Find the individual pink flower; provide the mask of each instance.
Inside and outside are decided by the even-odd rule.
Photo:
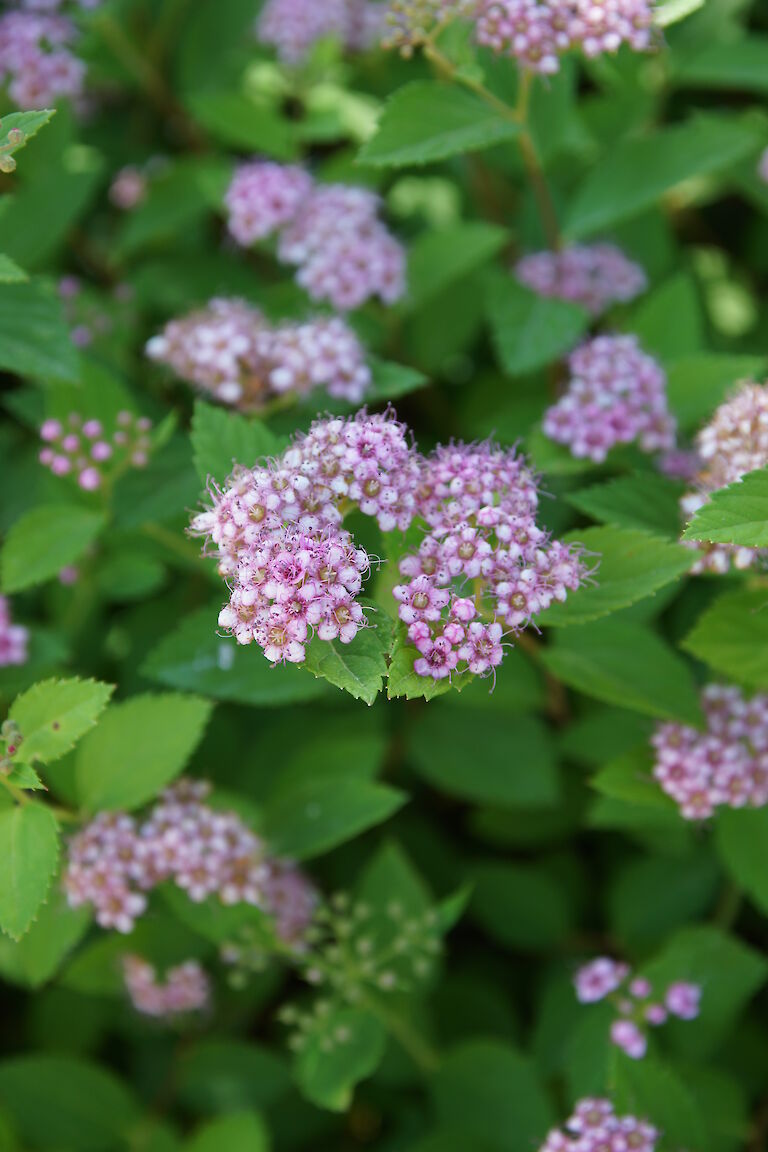
[[[666,1007],[671,1014],[685,1020],[690,1020],[697,1017],[700,1009],[701,987],[693,983],[679,981],[670,985],[667,989],[665,1000]]]
[[[613,960],[608,957],[599,957],[577,970],[574,980],[577,997],[581,1003],[589,1003],[601,1000],[620,987],[629,974],[629,969],[627,965]]]
[[[641,1059],[645,1056],[647,1049],[647,1038],[634,1022],[624,1019],[617,1019],[612,1022],[610,1032],[612,1043],[619,1047],[632,1059]]]

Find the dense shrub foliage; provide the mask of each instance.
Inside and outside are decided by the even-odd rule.
[[[0,1150],[66,1152],[736,1152],[767,1147],[768,828],[768,116],[768,14],[746,0],[59,0],[0,0],[0,351],[3,479],[0,494]]]

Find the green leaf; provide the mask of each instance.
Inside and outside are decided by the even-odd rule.
[[[488,1147],[503,1152],[528,1152],[540,1146],[555,1121],[549,1100],[532,1062],[509,1045],[499,1041],[478,1039],[463,1043],[448,1053],[433,1077],[431,1089],[438,1124],[447,1131],[463,1138],[466,1150]]]
[[[21,282],[17,275],[11,283],[5,276],[0,283],[0,368],[24,376],[71,381],[76,381],[78,372],[78,358],[63,315],[61,302],[50,285],[39,280]]]
[[[678,273],[665,281],[644,297],[634,308],[630,325],[632,333],[637,336],[644,351],[665,361],[697,353],[704,343],[704,319],[698,287],[694,279],[688,273]],[[669,319],[673,314],[676,322],[670,325]]]
[[[17,759],[30,763],[36,761],[47,764],[57,759],[73,748],[76,742],[93,726],[110,699],[114,686],[91,680],[73,679],[65,680],[49,680],[35,685],[15,700],[9,712],[9,718],[17,723],[24,739],[18,750]]]
[[[727,89],[768,94],[768,35],[751,34],[732,41],[722,40],[708,44],[699,51],[683,57],[673,68],[673,80],[676,84],[688,87]]]
[[[565,603],[554,605],[538,617],[539,623],[552,626],[581,624],[627,607],[651,595],[686,572],[692,565],[694,557],[688,549],[638,530],[613,527],[597,527],[571,533],[565,540],[583,544],[588,564],[595,553],[598,562],[593,581],[570,593]]]
[[[684,19],[702,7],[706,0],[662,0],[662,2],[656,5],[653,12],[653,23],[658,27],[664,28],[672,25]]]
[[[751,899],[768,916],[768,807],[754,810],[722,810],[718,815],[716,828],[718,853],[731,876],[748,894]]]
[[[537,718],[521,715],[514,720],[514,742],[510,745],[509,717],[503,713],[482,713],[482,721],[473,723],[464,710],[457,710],[453,704],[438,703],[414,719],[408,744],[409,758],[420,775],[441,791],[475,802],[513,806],[546,807],[554,805],[560,795],[555,750],[548,732]],[[482,757],[477,755],[477,728],[482,727]]]
[[[711,494],[704,505],[694,515],[683,535],[683,539],[733,544],[742,546],[761,548],[768,546],[768,470],[762,469],[747,474],[739,480]]]
[[[676,1076],[673,1070],[649,1055],[642,1060],[633,1060],[617,1050],[615,1058],[614,1101],[617,1113],[621,1115],[628,1114],[648,1120],[664,1134],[664,1141],[671,1148],[693,1148],[706,1152],[708,1148],[707,1135],[694,1099],[681,1079]]]
[[[263,833],[274,853],[302,860],[322,854],[386,820],[402,807],[406,800],[405,793],[362,779],[333,777],[299,781],[292,786],[283,787],[267,804],[263,812]]]
[[[757,688],[768,688],[768,590],[759,588],[741,588],[723,595],[713,602],[698,619],[694,627],[682,643],[683,648],[706,663],[717,672],[731,677],[738,682]]]
[[[378,1066],[384,1054],[386,1035],[381,1024],[370,1012],[356,1008],[334,1007],[326,1014],[314,1020],[310,1030],[303,1034],[303,1045],[296,1058],[295,1075],[302,1093],[313,1103],[320,1107],[340,1112],[346,1111],[351,1103],[355,1085],[372,1074]]]
[[[501,116],[478,98],[450,85],[428,81],[409,83],[394,93],[385,106],[376,134],[363,146],[358,155],[358,163],[376,167],[420,166],[456,155],[484,149],[501,142],[513,139],[520,133],[519,125]]]
[[[410,248],[408,258],[408,289],[407,308],[414,310],[435,298],[444,289],[488,261],[503,248],[508,238],[507,232],[497,226],[477,221],[455,223],[443,228],[424,232]]]
[[[279,454],[285,443],[260,421],[198,400],[195,404],[191,428],[191,438],[195,467],[203,483],[212,478],[222,486],[232,472],[234,464],[250,469],[264,459]]]
[[[650,746],[645,746],[625,753],[602,767],[590,781],[592,787],[603,795],[630,803],[639,807],[647,807],[675,811],[674,803],[663,791],[652,775],[652,760]]]
[[[680,720],[693,725],[701,724],[702,718],[695,681],[686,663],[654,633],[636,625],[606,620],[557,633],[553,644],[542,651],[541,657],[545,665],[554,676],[576,690],[600,700],[662,718]]]
[[[35,136],[39,130],[47,124],[56,113],[56,109],[45,109],[37,111],[27,111],[4,114],[0,123],[0,150],[5,155],[13,155],[27,144],[29,140]],[[8,136],[11,130],[21,131],[24,135],[18,144],[9,145]]]
[[[0,253],[0,284],[19,283],[28,281],[29,278],[27,274],[18,264],[5,254]]]
[[[371,706],[382,688],[387,671],[386,655],[391,647],[383,612],[378,617],[370,627],[361,629],[349,644],[343,644],[339,640],[329,641],[314,640],[307,648],[304,666],[313,676],[323,678],[336,687]]]
[[[653,473],[634,473],[567,494],[565,499],[574,507],[586,515],[599,522],[627,528],[634,528],[678,537],[681,525],[679,499],[683,491],[683,485]]]
[[[237,938],[244,928],[264,936],[265,942],[272,939],[271,924],[265,912],[245,903],[225,905],[214,895],[202,901],[192,901],[186,892],[172,883],[161,887],[162,898],[180,922],[199,936],[215,944],[220,945]]]
[[[296,137],[294,125],[267,105],[258,103],[246,94],[234,91],[206,92],[190,94],[184,100],[196,119],[215,139],[228,147],[251,151],[285,161],[293,159],[297,153]]]
[[[70,1148],[83,1152],[107,1152],[124,1143],[129,1129],[139,1119],[139,1109],[126,1087],[108,1071],[68,1053],[64,1055],[24,1055],[0,1062],[0,1103],[9,1111],[24,1142],[38,1148],[54,1150]]]
[[[722,171],[758,149],[760,142],[751,127],[739,120],[709,114],[695,116],[684,123],[665,127],[642,137],[633,137],[620,141],[591,170],[575,194],[567,217],[564,231],[569,240],[581,239],[631,218],[657,202],[660,197],[690,177],[708,175]]]
[[[20,940],[15,942],[5,937],[0,937],[0,973],[4,979],[31,988],[39,988],[54,976],[66,957],[83,937],[90,923],[90,911],[85,907],[74,909],[69,907],[63,892],[57,892],[40,908],[37,918],[28,931]]]
[[[495,940],[512,951],[528,953],[551,953],[562,946],[573,926],[575,911],[565,886],[541,867],[489,861],[478,865],[470,872],[470,880],[473,886],[468,915]]]
[[[189,615],[152,650],[143,665],[142,674],[166,686],[236,703],[265,707],[292,704],[319,697],[327,693],[325,685],[307,676],[302,669],[288,664],[272,668],[259,649],[252,646],[240,646],[233,638],[218,636],[216,623],[220,605],[220,601]]]
[[[51,810],[34,802],[3,809],[0,813],[0,929],[14,939],[19,939],[28,929],[47,895],[58,860],[58,825]]]
[[[760,378],[766,367],[766,357],[707,353],[695,355],[686,355],[672,361],[667,367],[668,378],[667,387],[668,402],[682,429],[691,430],[709,417],[713,409],[719,405],[730,391],[736,388],[738,381]]]
[[[270,1144],[267,1128],[259,1116],[252,1112],[236,1112],[209,1121],[195,1132],[184,1144],[185,1152],[269,1152]]]
[[[511,274],[504,276],[494,276],[489,279],[487,305],[489,323],[499,366],[511,375],[522,375],[552,363],[573,349],[588,325],[590,319],[584,310],[566,301],[544,298],[521,284]]]
[[[371,357],[369,361],[372,377],[370,389],[366,394],[366,400],[370,403],[387,402],[408,394],[428,384],[428,378],[422,373],[408,366]]]
[[[24,514],[9,530],[0,555],[0,571],[3,591],[8,593],[22,590],[52,579],[63,568],[76,562],[95,540],[105,523],[104,515],[73,504],[43,504]]]
[[[703,846],[672,861],[663,855],[635,856],[617,870],[611,882],[608,894],[608,906],[611,929],[624,947],[641,952],[661,945],[670,933],[703,916],[714,900],[721,878],[720,870],[711,852]],[[666,812],[633,806],[629,809],[646,816],[665,817]],[[679,822],[679,817],[675,812],[674,819]]]
[[[155,796],[182,771],[201,738],[212,709],[211,703],[193,696],[165,694],[136,696],[127,701],[109,706],[98,727],[83,740],[76,753],[76,773],[78,792],[83,804],[92,811],[136,808]]]
[[[183,235],[205,219],[209,212],[220,203],[231,175],[233,165],[222,157],[206,156],[202,157],[188,157],[175,161],[150,181],[145,199],[125,217],[117,242],[117,251],[120,257],[131,258],[144,249],[165,244]]]
[[[281,1055],[249,1038],[248,1042],[236,1040],[203,1040],[193,1044],[182,1052],[176,1066],[179,1097],[187,1110],[196,1113],[229,1113],[240,1110],[269,1108],[284,1099],[291,1089],[290,1071]]]
[[[399,697],[410,699],[422,698],[430,700],[451,690],[451,683],[447,680],[435,680],[429,677],[419,676],[414,670],[414,662],[420,654],[408,640],[406,627],[398,621],[395,631],[395,637],[388,671],[387,688],[387,696],[389,700]]]

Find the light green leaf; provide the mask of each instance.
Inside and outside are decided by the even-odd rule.
[[[40,909],[36,920],[28,931],[19,941],[15,942],[5,937],[0,937],[0,973],[5,979],[30,988],[39,988],[54,976],[66,957],[83,937],[90,923],[90,910],[85,907],[74,909],[69,907],[63,892],[55,892]]]
[[[762,378],[766,364],[765,357],[708,353],[681,356],[667,365],[667,390],[668,402],[680,425],[685,430],[691,430],[708,418],[712,412],[742,380]]]
[[[28,929],[47,895],[58,860],[58,825],[51,810],[34,802],[3,809],[0,813],[0,929],[14,939],[19,939]]]
[[[370,389],[366,394],[366,401],[370,403],[389,402],[427,385],[430,381],[424,374],[408,366],[371,357],[369,361],[372,377]]]
[[[381,1024],[370,1012],[355,1008],[337,1007],[321,1017],[316,1018],[310,1031],[304,1034],[302,1047],[296,1059],[295,1074],[302,1093],[313,1103],[321,1107],[340,1112],[346,1111],[351,1102],[355,1085],[372,1074],[378,1066],[384,1054],[386,1035]]]
[[[521,129],[513,120],[504,118],[477,97],[449,85],[428,81],[418,81],[399,88],[386,104],[376,133],[358,153],[358,163],[378,167],[418,166],[445,159],[451,156],[484,149],[501,142],[514,139]]]
[[[554,676],[574,689],[603,701],[663,718],[680,720],[693,725],[700,724],[702,717],[695,682],[687,664],[653,632],[636,625],[603,620],[555,634],[553,644],[542,650],[541,657],[545,665]]]
[[[721,596],[708,607],[682,643],[683,648],[706,663],[717,672],[731,677],[738,682],[757,688],[768,688],[768,590],[759,588],[741,588]]]
[[[56,113],[56,109],[45,109],[37,111],[23,111],[4,114],[0,123],[0,150],[5,155],[13,155],[27,144],[29,140],[35,136],[39,130],[47,124]],[[21,140],[13,145],[9,145],[8,136],[11,130],[20,131],[23,135]]]
[[[222,485],[232,473],[234,463],[250,469],[266,457],[278,455],[285,443],[260,421],[198,400],[195,404],[191,429],[191,438],[195,467],[204,484],[210,477]]]
[[[406,801],[405,793],[363,779],[330,777],[301,781],[283,788],[266,804],[263,814],[263,833],[274,853],[300,860],[317,856],[390,818]]]
[[[717,845],[719,855],[728,871],[739,886],[743,888],[764,915],[768,915],[768,807],[754,810],[722,810],[717,816]]]
[[[343,644],[339,640],[327,641],[316,639],[307,647],[305,667],[313,676],[323,678],[336,687],[371,706],[382,688],[387,669],[386,655],[389,651],[391,642],[387,627],[387,619],[380,612],[371,627],[362,628],[349,644]]]
[[[658,27],[665,28],[681,21],[702,7],[706,0],[663,0],[653,8],[653,22]]]
[[[185,101],[198,122],[218,141],[229,148],[251,151],[285,161],[293,159],[297,153],[295,126],[266,104],[260,104],[250,98],[247,94],[235,91],[208,91],[197,94],[190,93]]]
[[[0,284],[0,368],[24,376],[70,381],[77,380],[77,355],[64,319],[61,303],[50,284],[17,276],[10,281],[5,277]]]
[[[587,554],[586,559],[589,564],[593,553],[598,562],[592,583],[584,585],[575,592],[570,592],[565,603],[554,605],[538,617],[539,624],[554,626],[584,623],[627,607],[651,595],[686,572],[692,565],[694,557],[688,549],[638,530],[613,527],[598,527],[571,533],[565,540],[581,543]]]
[[[245,903],[225,905],[215,894],[202,901],[192,901],[186,892],[174,884],[167,884],[160,889],[162,897],[176,918],[184,925],[199,936],[215,944],[220,945],[237,938],[245,928],[254,933],[254,938],[263,938],[265,943],[272,940],[271,922],[264,911]]]
[[[565,500],[584,514],[599,522],[627,528],[636,528],[678,537],[681,525],[679,499],[683,491],[681,484],[654,473],[634,473],[567,494]]]
[[[43,504],[24,514],[9,530],[0,555],[0,569],[3,592],[19,591],[52,579],[65,566],[75,563],[95,540],[105,523],[104,515],[73,504]]]
[[[494,276],[489,279],[487,305],[489,322],[497,359],[501,368],[512,375],[522,375],[554,362],[573,349],[588,325],[589,317],[584,310],[569,302],[540,296],[518,282],[510,273],[506,276]]]
[[[409,309],[416,309],[435,298],[440,292],[478,267],[488,262],[507,243],[508,233],[498,226],[476,221],[457,223],[444,228],[424,232],[410,248],[408,258],[408,296],[406,304]]]
[[[165,694],[138,696],[111,706],[104,715],[99,726],[82,741],[76,753],[76,779],[81,802],[92,811],[135,808],[155,796],[182,771],[201,738],[212,708],[212,703],[193,696]]]
[[[690,177],[713,174],[728,168],[759,148],[760,141],[753,129],[742,120],[709,114],[695,117],[682,124],[672,125],[640,137],[634,136],[621,141],[591,169],[573,198],[564,229],[568,240],[580,239],[606,229],[634,216],[657,202],[660,197]]]
[[[762,469],[747,474],[740,480],[717,491],[708,497],[706,504],[695,513],[683,535],[683,539],[731,544],[750,547],[763,548],[768,546],[768,470]]]
[[[254,1112],[236,1112],[210,1120],[196,1131],[184,1145],[185,1152],[269,1152],[270,1144],[267,1128],[261,1118]]]
[[[74,679],[65,680],[49,680],[35,685],[15,700],[9,712],[9,718],[17,722],[23,738],[16,757],[19,761],[48,763],[59,758],[74,747],[75,743],[93,726],[108,702],[115,687],[98,681]]]
[[[28,275],[18,264],[5,254],[0,253],[0,284],[20,283],[25,282],[29,279]]]

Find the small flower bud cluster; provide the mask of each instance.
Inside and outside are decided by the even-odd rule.
[[[677,804],[683,817],[692,821],[709,818],[717,807],[762,807],[768,804],[768,695],[756,695],[747,700],[736,687],[709,685],[702,692],[701,701],[707,725],[705,732],[677,723],[666,723],[658,726],[652,739],[656,757],[653,773],[662,788]]]
[[[169,365],[176,374],[221,401],[247,411],[261,407],[269,397],[291,393],[302,397],[319,387],[335,398],[358,404],[371,382],[371,372],[365,362],[363,349],[353,331],[338,317],[270,326],[260,311],[240,299],[212,299],[208,306],[168,323],[161,334],[152,338],[145,348],[150,359]]]
[[[203,781],[182,779],[165,791],[142,822],[124,813],[100,813],[71,840],[63,882],[70,906],[93,905],[99,925],[128,934],[147,907],[147,893],[163,882],[171,881],[197,903],[214,896],[225,905],[244,903],[272,912],[269,882],[273,868],[283,875],[285,864],[268,858],[262,841],[243,822],[235,812],[214,810],[206,801],[211,786]],[[278,881],[273,891],[277,907],[283,898]],[[278,918],[285,919],[285,909],[278,911]]]
[[[147,178],[145,172],[135,165],[128,165],[118,171],[111,182],[108,193],[109,199],[114,206],[123,211],[130,211],[137,207],[146,198],[148,187]]]
[[[40,428],[40,436],[46,446],[39,453],[40,462],[56,475],[75,478],[80,488],[86,491],[99,489],[108,475],[112,477],[126,467],[144,468],[149,458],[151,421],[126,411],[117,413],[115,430],[107,431],[98,419],[83,420],[79,414],[71,413],[64,424],[56,419],[47,419]]]
[[[369,0],[267,0],[256,24],[256,34],[260,42],[273,46],[279,59],[286,64],[294,66],[305,62],[316,42],[330,38],[337,39],[347,51],[363,51],[375,43],[382,23],[382,4]]]
[[[613,446],[637,441],[641,450],[648,453],[671,449],[675,443],[675,423],[667,405],[665,374],[659,364],[641,350],[636,337],[630,335],[594,337],[574,351],[569,359],[570,379],[564,396],[544,414],[543,431],[552,440],[567,445],[573,456],[602,463]]]
[[[9,600],[5,597],[0,595],[0,667],[24,665],[27,661],[28,655],[28,630],[20,625],[14,625],[12,621]]]
[[[681,510],[686,521],[707,503],[710,494],[741,479],[747,472],[768,466],[768,385],[747,382],[728,400],[717,409],[712,419],[697,435],[696,445],[700,466],[695,478],[696,490],[686,494],[681,501]],[[743,570],[754,566],[768,555],[768,550],[727,544],[683,541],[699,554],[691,572],[695,575],[703,572],[724,573],[731,568]]]
[[[559,59],[566,52],[577,49],[590,59],[606,53],[615,53],[624,43],[637,52],[648,51],[653,45],[652,23],[653,9],[650,0],[538,0],[478,0],[476,34],[478,42],[498,54],[510,55],[523,67],[540,74],[553,74],[559,70]]]
[[[372,297],[379,297],[384,303],[393,304],[405,291],[405,259],[403,249],[377,217],[381,202],[375,194],[357,187],[342,185],[316,186],[308,174],[295,167],[255,161],[238,168],[225,197],[229,230],[238,244],[245,247],[278,231],[278,260],[298,268],[297,279],[313,300],[325,300],[341,311],[353,310]]]
[[[318,892],[306,875],[291,861],[273,859],[264,882],[265,901],[272,919],[272,929],[278,941],[297,956],[308,948],[307,936],[318,906]],[[268,959],[272,941],[261,923],[247,923],[239,929],[236,938],[228,940],[220,949],[220,960],[231,969],[230,982],[235,987],[244,987],[249,973],[263,971]]]
[[[518,632],[554,602],[561,602],[584,581],[587,571],[578,551],[559,543],[535,523],[538,495],[536,480],[521,456],[488,443],[469,445],[459,443],[439,448],[422,462],[421,477],[416,493],[418,514],[428,525],[418,551],[401,559],[400,571],[408,580],[394,588],[400,618],[408,627],[408,636],[420,653],[414,664],[416,674],[441,680],[465,669],[476,675],[491,675],[502,660],[503,627]]]
[[[68,47],[76,36],[76,28],[66,16],[32,11],[9,11],[0,17],[0,88],[6,85],[10,99],[18,108],[42,108],[56,103],[63,98],[76,98],[82,91],[85,72],[84,63],[72,54]]]
[[[16,161],[12,153],[16,149],[24,143],[26,137],[24,131],[19,128],[15,127],[7,130],[5,143],[0,145],[0,173],[9,174],[15,171],[16,167]],[[2,123],[0,120],[0,130],[2,130]]]
[[[594,317],[599,316],[615,303],[631,301],[647,288],[647,278],[642,268],[630,260],[614,245],[605,243],[590,245],[575,245],[559,252],[543,251],[524,256],[514,268],[519,281],[542,297],[559,299],[580,305]]]
[[[571,1117],[563,1124],[562,1129],[552,1129],[538,1152],[630,1152],[654,1152],[661,1134],[647,1122],[630,1115],[617,1116],[610,1101],[597,1098],[585,1098],[578,1102]]]
[[[471,16],[475,12],[476,0],[391,0],[385,17],[386,31],[381,45],[384,49],[398,49],[403,57],[409,58],[417,47],[423,44],[443,26],[459,18]]]
[[[126,988],[134,1008],[142,1014],[157,1018],[172,1018],[203,1010],[210,1002],[210,982],[205,972],[197,962],[191,960],[167,970],[164,981],[159,981],[156,968],[138,955],[128,955],[123,958],[123,975]]]
[[[599,957],[576,971],[574,982],[577,998],[582,1003],[591,1003],[610,998],[619,1015],[612,1023],[610,1033],[612,1042],[633,1059],[642,1059],[647,1051],[647,1028],[663,1025],[671,1014],[687,1021],[698,1016],[701,989],[698,985],[680,981],[670,983],[662,1000],[653,1000],[653,986],[644,977],[632,977],[629,966],[606,957]]]

